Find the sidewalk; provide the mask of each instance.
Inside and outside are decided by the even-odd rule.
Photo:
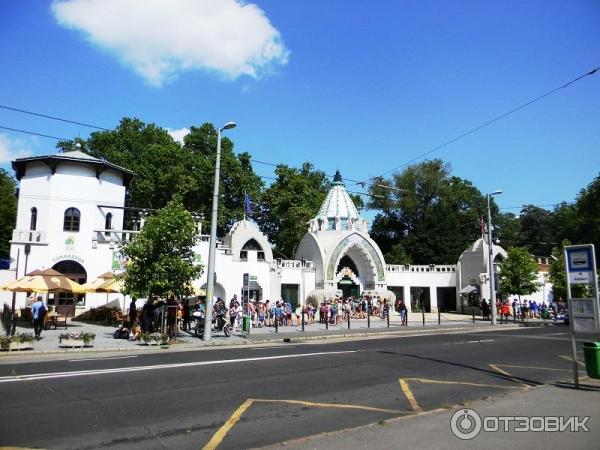
[[[211,341],[207,343],[195,336],[193,332],[179,332],[176,344],[169,345],[169,349],[182,349],[224,345],[228,346],[237,345],[257,344],[269,342],[281,342],[285,339],[293,342],[307,340],[355,337],[388,334],[412,334],[424,332],[447,332],[467,330],[490,330],[490,324],[477,319],[474,324],[471,316],[464,315],[444,314],[439,325],[437,314],[425,314],[425,327],[421,315],[413,314],[409,318],[408,326],[401,326],[399,315],[392,314],[388,328],[387,322],[372,316],[369,329],[366,319],[352,319],[349,330],[346,322],[336,325],[314,324],[305,326],[304,333],[299,326],[281,326],[276,333],[275,327],[252,328],[248,338],[241,337],[240,332],[235,330],[229,339],[221,333],[215,333]],[[103,351],[130,351],[156,349],[155,345],[151,347],[139,342],[131,342],[127,340],[112,338],[116,327],[95,323],[69,321],[67,329],[43,330],[41,340],[34,342],[34,349],[20,352],[1,352],[0,357],[42,353],[66,353],[88,351],[96,352]],[[64,349],[59,347],[58,338],[60,334],[80,331],[90,332],[96,335],[93,347]],[[16,333],[33,333],[33,328],[18,326]],[[515,326],[511,323],[501,327],[503,328]]]
[[[356,449],[374,449],[409,448],[433,450],[438,449],[513,449],[517,448],[540,449],[560,448],[569,450],[598,448],[600,440],[600,383],[586,389],[576,390],[568,386],[545,385],[537,388],[470,403],[464,407],[458,407],[448,410],[435,410],[356,428],[311,436],[270,446],[265,448],[344,450],[349,448]],[[514,426],[528,426],[513,422],[508,432],[503,431],[504,423],[500,422],[499,431],[481,431],[473,439],[463,440],[454,436],[451,430],[451,418],[455,413],[464,418],[465,407],[475,411],[485,424],[484,417],[499,416],[520,417],[544,416],[579,417],[590,416],[585,424],[590,431],[539,432],[534,431],[514,432]],[[532,427],[540,426],[538,422],[530,422]]]

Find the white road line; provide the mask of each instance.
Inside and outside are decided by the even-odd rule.
[[[227,360],[207,361],[185,363],[163,364],[147,366],[139,366],[118,368],[106,369],[59,372],[0,377],[0,383],[4,383],[24,381],[30,381],[83,376],[108,374],[126,372],[133,372],[154,370],[204,366],[211,365],[270,360],[289,358],[294,358],[316,356],[324,356],[355,353],[359,350],[347,351],[323,352],[273,356],[268,356]]]
[[[89,358],[85,358],[79,359],[67,360],[70,362],[91,361],[111,360],[120,359],[136,358],[139,356],[135,355],[131,355],[129,356],[109,357]]]
[[[279,346],[273,346],[257,347],[253,347],[249,349],[251,350],[255,350],[274,349],[288,349],[297,347],[295,346],[288,346],[290,345],[285,346],[281,346],[277,345]]]
[[[474,343],[489,342],[493,342],[496,340],[492,339],[480,339],[482,340],[477,340],[467,341],[467,343]]]

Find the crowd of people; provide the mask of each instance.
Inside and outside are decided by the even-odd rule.
[[[496,315],[502,321],[506,319],[507,323],[510,316],[513,320],[536,319],[555,319],[560,311],[564,308],[564,303],[559,301],[558,304],[553,303],[547,304],[544,302],[539,303],[534,300],[525,299],[521,302],[516,298],[512,299],[500,300],[496,300]],[[480,307],[483,320],[490,320],[491,314],[491,307],[485,298],[481,301]]]
[[[221,297],[216,299],[212,311],[223,315],[234,331],[242,330],[243,316],[249,314],[251,326],[256,328],[271,327],[300,327],[303,320],[305,325],[317,323],[332,325],[338,325],[348,320],[373,318],[387,320],[392,308],[400,315],[402,325],[407,325],[408,313],[403,300],[399,299],[392,305],[387,300],[369,296],[342,298],[337,297],[324,300],[317,304],[309,302],[304,306],[281,299],[277,301],[252,299],[243,301],[234,295],[227,305]],[[167,335],[174,336],[181,331],[193,331],[193,322],[204,317],[205,299],[184,299],[178,302],[172,295],[165,300],[157,299],[149,299],[141,309],[137,308],[135,298],[131,301],[127,316],[128,320],[115,337],[137,339],[142,332],[159,332],[166,328]]]

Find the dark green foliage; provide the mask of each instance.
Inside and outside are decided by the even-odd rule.
[[[486,210],[485,197],[468,181],[451,175],[449,166],[440,160],[433,160],[410,166],[400,173],[394,174],[390,180],[379,178],[375,179],[370,186],[371,193],[382,197],[373,197],[368,206],[382,211],[375,218],[372,229],[372,237],[378,242],[386,259],[400,262],[409,260],[414,264],[454,264],[468,243],[480,237],[479,219],[483,216]],[[391,186],[394,190],[384,188],[380,185]],[[497,208],[493,204],[495,213]]]
[[[262,206],[262,213],[256,218],[263,231],[275,245],[279,255],[285,258],[293,258],[295,250],[302,237],[308,230],[307,222],[316,215],[331,185],[325,174],[317,170],[309,163],[304,163],[301,169],[291,168],[285,165],[281,165],[276,168],[276,180],[264,191]]]
[[[15,225],[17,209],[16,186],[14,179],[4,170],[0,168],[0,258],[7,258],[10,254],[10,244],[9,242],[12,238],[12,232]]]

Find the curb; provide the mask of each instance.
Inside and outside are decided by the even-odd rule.
[[[413,329],[374,331],[364,331],[306,336],[286,336],[255,340],[247,340],[231,343],[227,341],[219,342],[212,341],[208,343],[203,342],[174,344],[163,346],[104,347],[98,347],[74,349],[59,349],[26,351],[4,352],[0,353],[0,361],[4,358],[43,355],[73,355],[107,353],[138,352],[147,352],[158,353],[166,351],[172,352],[183,351],[192,351],[206,349],[229,348],[253,346],[272,343],[303,343],[303,342],[376,337],[388,336],[393,337],[412,337],[426,335],[441,334],[461,332],[479,332],[513,330],[521,328],[519,324],[511,324],[496,328],[492,328],[488,325],[476,326],[448,327],[438,327],[422,329]]]

